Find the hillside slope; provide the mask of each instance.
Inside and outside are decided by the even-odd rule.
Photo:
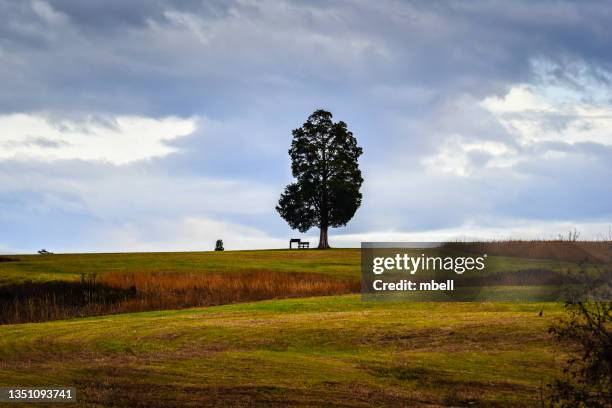
[[[380,406],[536,406],[540,386],[558,373],[558,363],[563,357],[555,348],[547,332],[549,324],[562,313],[561,306],[552,304],[404,303],[363,303],[357,295],[268,301],[195,309],[105,316],[44,323],[0,326],[0,386],[75,385],[81,406],[223,406],[239,404],[253,406],[367,406],[373,404]]]
[[[79,280],[81,274],[89,275],[93,274],[102,275],[108,273],[188,272],[216,272],[266,271],[283,272],[304,272],[319,273],[341,278],[359,278],[360,263],[360,249],[334,249],[325,251],[313,250],[272,250],[185,252],[116,253],[66,254],[42,255],[18,255],[2,256],[0,263],[0,286],[30,281],[41,282],[55,280]]]

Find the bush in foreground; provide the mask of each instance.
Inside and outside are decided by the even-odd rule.
[[[556,380],[550,387],[552,391],[551,406],[566,408],[573,407],[603,408],[612,406],[612,303],[606,302],[571,302],[566,304],[568,315],[567,319],[552,327],[550,331],[557,340],[569,347],[572,357],[568,360],[564,369],[565,378]]]

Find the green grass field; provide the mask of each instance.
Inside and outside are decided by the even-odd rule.
[[[359,278],[360,253],[358,249],[336,249],[330,251],[304,250],[300,251],[278,250],[206,252],[140,253],[67,254],[58,254],[46,256],[36,255],[24,255],[8,256],[18,262],[0,262],[0,285],[23,282],[29,280],[37,282],[53,280],[78,280],[81,273],[90,274],[94,273],[101,274],[112,272],[236,272],[254,270],[271,270],[281,272],[312,272],[326,274],[341,278]]]
[[[0,285],[27,281],[42,282],[52,280],[78,280],[82,273],[100,275],[111,272],[218,272],[236,272],[256,270],[269,270],[279,272],[304,272],[319,273],[339,278],[360,279],[360,249],[334,249],[325,251],[313,250],[267,250],[245,251],[202,252],[136,253],[64,254],[57,254],[48,256],[34,255],[23,255],[7,256],[18,262],[0,262]],[[546,260],[513,258],[498,256],[490,256],[487,262],[487,271],[530,269],[540,269],[563,270],[576,264]]]
[[[551,323],[563,315],[562,305],[550,303],[442,303],[362,302],[359,295],[275,300],[192,309],[113,315],[48,322],[0,326],[0,386],[75,386],[81,406],[287,406],[537,406],[542,386],[559,374],[564,354],[546,331]],[[1,282],[17,282],[26,280],[77,279],[81,273],[104,273],[110,271],[215,271],[264,270],[316,272],[347,278],[359,277],[359,250],[353,250],[311,251],[246,251],[218,253],[116,254],[17,256],[20,261],[0,263]]]

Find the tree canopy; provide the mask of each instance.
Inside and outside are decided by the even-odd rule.
[[[296,181],[286,186],[280,198],[276,209],[292,228],[305,232],[314,227],[320,227],[320,237],[319,248],[329,248],[328,239],[328,228],[344,226],[350,221],[361,204],[362,196],[360,190],[363,180],[357,161],[363,151],[358,145],[353,133],[349,131],[345,122],[332,122],[332,113],[319,109],[312,113],[304,124],[292,132],[293,138],[289,154],[291,158],[291,170]]]

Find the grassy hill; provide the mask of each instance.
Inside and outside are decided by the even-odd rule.
[[[360,279],[360,249],[332,249],[323,251],[319,250],[256,250],[213,252],[101,253],[93,254],[17,255],[0,256],[0,286],[28,281],[41,282],[55,280],[78,280],[81,274],[96,274],[100,276],[110,273],[141,273],[162,272],[205,273],[258,271],[315,273],[342,279]],[[481,253],[490,253],[486,269],[491,272],[536,269],[564,270],[575,265],[582,255],[578,254],[578,258],[564,260],[558,253],[551,257],[544,249],[531,255],[524,249],[525,256],[521,257],[512,252],[516,245],[494,243],[490,243],[477,248]],[[569,244],[561,242],[541,242],[539,247],[558,249],[559,244]],[[603,244],[596,242],[589,246],[589,253],[594,252],[593,247],[598,249]],[[610,251],[606,245],[606,256]],[[566,249],[564,253],[572,253]],[[519,241],[511,244],[523,243]]]
[[[547,329],[563,313],[562,306],[550,303],[452,303],[362,302],[359,295],[304,297],[313,294],[355,293],[358,289],[360,252],[352,248],[326,251],[253,251],[182,253],[17,255],[3,256],[0,265],[0,287],[10,294],[22,287],[51,288],[73,283],[78,295],[98,296],[93,285],[80,283],[81,275],[97,275],[97,285],[111,283],[128,292],[135,281],[140,296],[124,300],[122,309],[96,309],[86,313],[77,308],[75,314],[101,314],[127,310],[180,309],[138,313],[128,313],[35,323],[0,325],[0,386],[75,386],[82,406],[287,406],[526,406],[536,406],[542,386],[559,373],[564,354],[552,341]],[[500,256],[490,260],[511,269],[550,267],[550,262],[535,259],[504,259]],[[60,311],[47,317],[36,315],[30,321],[62,318],[62,305],[53,294],[53,303],[38,303],[26,298],[20,309],[56,307]],[[202,288],[228,298],[198,303]],[[210,307],[183,309],[192,304],[236,303]],[[256,302],[250,300],[277,298]]]
[[[403,303],[363,303],[356,295],[267,301],[188,310],[138,313],[30,324],[0,326],[0,385],[75,385],[82,405],[97,406],[223,406],[232,405],[279,406],[292,405],[315,406],[490,406],[537,406],[539,387],[557,373],[557,363],[563,356],[553,347],[546,328],[562,309],[553,304]]]
[[[358,249],[336,249],[327,251],[307,250],[267,250],[245,251],[203,252],[135,253],[66,254],[44,255],[13,255],[0,257],[0,285],[32,281],[38,282],[54,280],[78,280],[81,273],[102,275],[113,272],[129,273],[146,272],[235,272],[259,270],[265,270],[277,272],[310,272],[330,275],[341,278],[359,278],[360,253]]]

